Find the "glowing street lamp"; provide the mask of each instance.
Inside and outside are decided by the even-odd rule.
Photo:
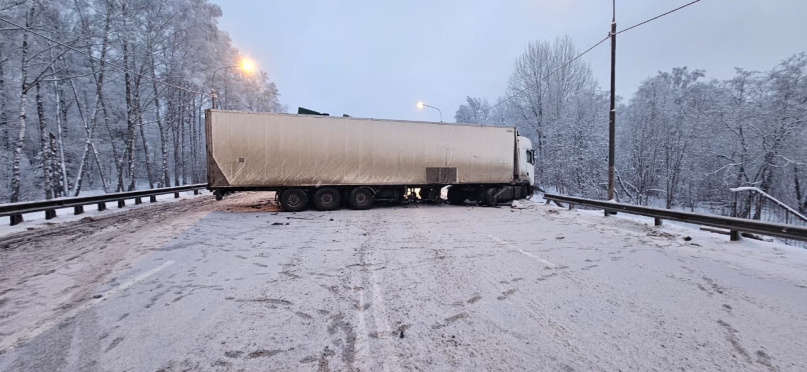
[[[211,80],[211,108],[215,109],[216,105],[215,80],[216,73],[220,70],[224,69],[239,68],[243,72],[247,74],[251,74],[255,69],[255,63],[250,59],[243,56],[237,65],[227,66],[220,67],[214,70]]]
[[[255,65],[253,61],[248,58],[245,57],[240,61],[239,66],[243,72],[250,74],[255,70]]]
[[[424,107],[428,107],[437,110],[440,116],[440,122],[442,122],[442,113],[440,109],[433,106],[428,105],[421,101],[419,101],[416,106],[417,106],[418,109],[423,109]]]

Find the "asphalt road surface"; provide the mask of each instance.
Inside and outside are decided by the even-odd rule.
[[[640,370],[807,371],[807,252],[775,243],[753,241],[729,242],[727,237],[676,226],[654,227],[626,216],[608,217],[533,203],[495,208],[423,205],[380,207],[367,211],[281,213],[275,209],[266,193],[243,193],[215,202],[210,195],[58,224],[0,238],[0,371],[32,371],[341,370],[387,371],[410,370],[506,370],[613,371]]]

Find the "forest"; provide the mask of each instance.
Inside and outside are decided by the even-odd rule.
[[[218,28],[217,20],[222,14],[220,7],[204,0],[0,0],[0,168],[0,203],[80,195],[84,192],[112,192],[205,182],[204,110],[211,105],[211,81],[214,71],[224,66],[216,75],[217,108],[269,112],[284,111],[277,88],[264,71],[245,72],[235,68],[243,56],[233,45],[227,33]]]
[[[735,205],[737,196],[730,188],[756,187],[802,213],[807,212],[807,55],[803,52],[785,58],[767,71],[749,71],[738,67],[734,76],[729,80],[708,79],[705,71],[681,67],[648,76],[629,99],[619,99],[616,111],[615,195],[618,201],[659,207],[727,214]],[[536,184],[549,191],[601,199],[607,198],[608,128],[609,92],[601,89],[588,64],[575,58],[580,52],[567,36],[551,42],[532,42],[516,61],[505,92],[491,105],[486,98],[467,97],[454,116],[457,122],[497,125],[513,125],[532,140],[536,153]]]

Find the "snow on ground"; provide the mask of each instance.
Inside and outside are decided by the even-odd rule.
[[[496,208],[423,205],[383,207],[365,211],[278,213],[267,194],[243,192],[216,204],[210,196],[143,208],[92,222],[70,222],[0,239],[0,333],[0,370],[563,370],[702,370],[807,371],[807,297],[806,252],[779,244],[747,240],[731,243],[727,237],[678,226],[653,227],[652,223],[529,202]]]
[[[669,234],[684,238],[689,237],[693,242],[687,245],[698,247],[698,242],[707,241],[710,245],[698,250],[698,254],[726,263],[738,265],[744,269],[752,269],[751,265],[757,262],[763,262],[776,261],[796,268],[796,275],[804,276],[803,268],[807,268],[807,249],[795,246],[786,245],[773,238],[763,237],[767,241],[761,241],[744,237],[742,242],[730,242],[729,236],[700,230],[700,225],[676,221],[664,220],[662,226],[654,226],[654,218],[620,213],[615,216],[608,216],[607,219],[615,219],[623,221],[629,221],[633,224],[644,225],[662,234]],[[603,217],[603,210],[585,210],[575,209],[574,212],[595,218]]]

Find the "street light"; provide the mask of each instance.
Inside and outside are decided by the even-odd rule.
[[[216,102],[215,83],[214,85],[216,73],[220,70],[224,69],[237,68],[241,69],[244,73],[251,74],[255,69],[255,65],[253,61],[245,57],[243,57],[240,62],[236,65],[219,67],[213,72],[211,80],[211,108],[214,109],[216,108]]]
[[[424,107],[428,107],[434,109],[438,111],[440,116],[440,122],[442,122],[442,113],[440,109],[433,106],[428,105],[421,101],[420,100],[417,104],[417,108],[419,109],[423,109]]]

